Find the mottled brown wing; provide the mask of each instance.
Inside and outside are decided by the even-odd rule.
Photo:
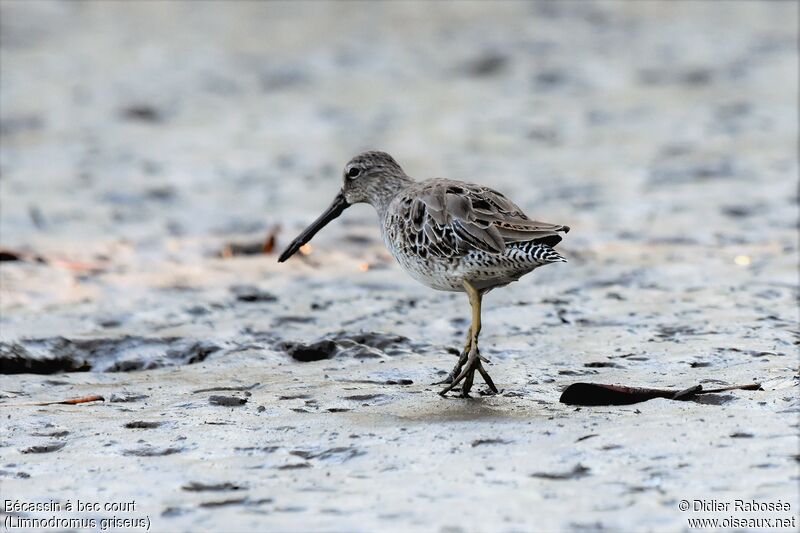
[[[541,238],[557,236],[559,231],[568,231],[569,227],[529,220],[521,209],[499,192],[481,186],[446,180],[433,180],[423,183],[421,189],[407,199],[410,203],[411,228],[418,243],[427,246],[434,255],[445,256],[461,255],[471,250],[480,250],[492,253],[504,253],[506,243],[535,240]]]
[[[473,211],[476,218],[491,221],[494,227],[498,229],[505,243],[524,242],[552,236],[558,236],[559,232],[569,232],[569,226],[548,223],[529,219],[519,207],[508,199],[502,194],[490,188],[477,186],[470,186],[469,195]]]

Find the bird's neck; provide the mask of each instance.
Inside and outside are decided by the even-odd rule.
[[[385,219],[389,206],[394,198],[414,182],[414,180],[408,176],[404,175],[401,177],[393,176],[389,179],[381,180],[382,179],[375,180],[375,186],[370,189],[369,202],[377,211],[381,220]]]

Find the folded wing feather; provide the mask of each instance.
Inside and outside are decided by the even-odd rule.
[[[569,231],[570,227],[531,220],[514,204],[500,193],[486,187],[443,180],[433,180],[424,184],[424,189],[417,194],[411,206],[412,223],[415,229],[423,232],[435,249],[448,250],[452,253],[463,253],[473,249],[494,253],[503,253],[507,243],[531,241],[541,239],[552,246],[561,240],[557,233]],[[455,238],[455,248],[447,243],[448,237]]]

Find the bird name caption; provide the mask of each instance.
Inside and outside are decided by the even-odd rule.
[[[149,531],[151,524],[149,515],[137,514],[137,503],[133,500],[105,502],[68,499],[64,501],[28,501],[5,499],[3,503],[5,516],[4,525],[6,530],[19,529],[99,529],[103,531],[111,529],[140,529]],[[111,516],[101,516],[110,512]],[[74,516],[79,513],[84,516]]]
[[[745,528],[761,529],[766,528],[788,528],[797,529],[797,518],[792,511],[792,504],[782,500],[766,501],[735,499],[731,500],[701,499],[688,500],[684,499],[678,503],[678,507],[681,512],[696,514],[714,513],[719,516],[701,518],[697,517],[687,518],[689,529],[698,528],[730,529]]]

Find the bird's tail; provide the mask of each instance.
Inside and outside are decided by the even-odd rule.
[[[540,262],[546,263],[567,262],[567,260],[552,248],[545,246],[541,246],[542,249],[539,255]]]

